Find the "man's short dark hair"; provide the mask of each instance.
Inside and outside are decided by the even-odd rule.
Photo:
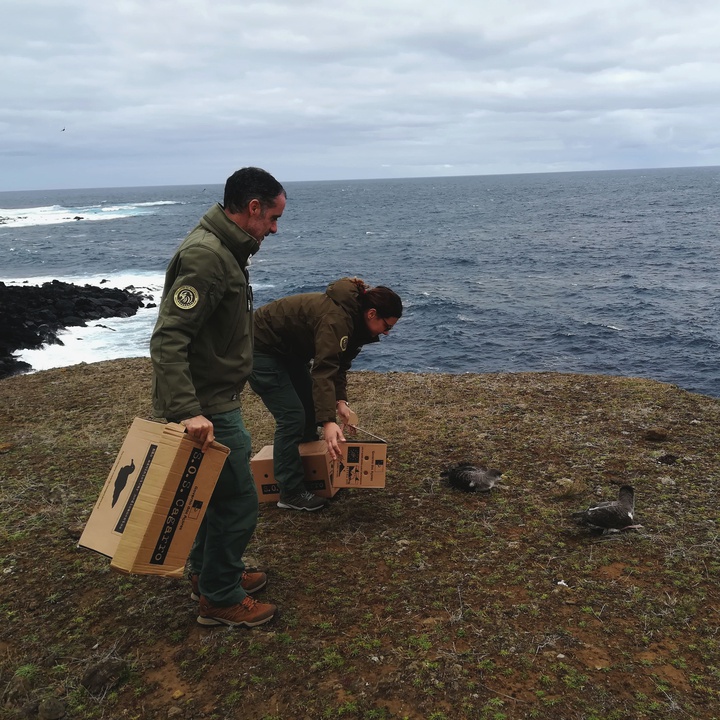
[[[241,212],[246,209],[251,200],[257,199],[263,207],[270,207],[279,195],[287,196],[284,188],[273,176],[263,169],[254,167],[246,167],[237,171],[226,180],[223,207],[230,212]]]

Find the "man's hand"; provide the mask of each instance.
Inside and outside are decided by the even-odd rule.
[[[206,452],[211,443],[214,441],[214,428],[212,422],[203,415],[200,415],[181,421],[181,423],[186,429],[188,434],[194,441],[202,443],[201,452]]]
[[[344,442],[345,438],[339,425],[334,422],[330,421],[323,424],[323,436],[332,459],[337,460],[341,455],[339,444],[339,442]]]

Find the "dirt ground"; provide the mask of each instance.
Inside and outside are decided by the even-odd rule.
[[[363,427],[388,440],[387,488],[341,491],[323,513],[294,513],[263,504],[249,560],[269,572],[269,585],[258,597],[278,604],[281,613],[272,623],[251,631],[200,628],[187,581],[112,573],[107,559],[76,544],[133,417],[149,417],[150,367],[145,358],[59,369],[0,380],[0,609],[0,718],[232,718],[252,720],[383,719],[435,720],[482,719],[605,720],[651,718],[720,719],[720,509],[720,401],[649,380],[551,373],[462,375],[352,373],[349,397]],[[614,499],[622,482],[635,486],[637,530],[600,535],[574,525],[569,515],[600,499]],[[464,494],[445,485],[440,473],[452,463],[466,460],[504,471],[500,486],[485,494]],[[255,451],[272,441],[272,419],[252,392],[244,392],[244,413]]]

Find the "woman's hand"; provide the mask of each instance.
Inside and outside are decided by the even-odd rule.
[[[343,424],[350,424],[350,419],[352,414],[355,414],[350,409],[348,402],[344,400],[338,400],[336,404],[336,412]]]
[[[356,434],[357,414],[351,410],[346,400],[339,400],[336,404],[337,415],[340,419],[343,432],[347,432],[352,435]]]
[[[329,421],[323,424],[323,436],[332,459],[337,460],[341,455],[339,444],[340,442],[344,442],[345,440],[342,430],[338,424],[331,421]]]

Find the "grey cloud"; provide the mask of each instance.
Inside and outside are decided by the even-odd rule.
[[[270,165],[287,180],[584,169],[682,164],[718,164],[719,53],[715,36],[720,10],[713,1],[694,0],[684,3],[631,0],[543,1],[450,0],[439,5],[425,0],[300,0],[243,4],[221,0],[125,0],[114,4],[85,0],[6,0],[0,32],[0,81],[5,90],[0,115],[0,189],[43,187],[218,181],[239,164]]]

